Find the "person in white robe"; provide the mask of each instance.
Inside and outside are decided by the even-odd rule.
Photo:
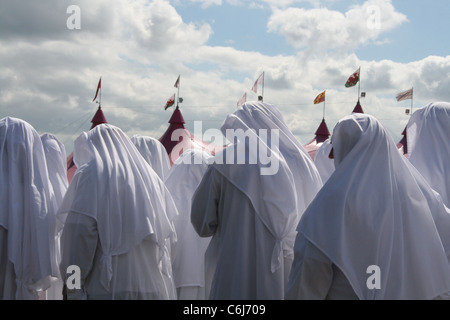
[[[58,267],[56,263],[55,222],[56,204],[52,186],[49,177],[43,145],[38,133],[28,122],[12,117],[6,117],[0,120],[0,266],[0,299],[7,300],[36,300],[42,298],[42,293],[50,287],[52,278],[58,277]]]
[[[283,243],[284,245],[283,251],[285,258],[285,278],[287,282],[293,258],[293,250],[296,234],[297,234],[296,227],[303,213],[309,204],[323,185],[321,177],[317,167],[304,147],[288,127],[278,107],[272,104],[261,102],[247,102],[242,107],[239,116],[249,127],[255,130],[277,130],[279,137],[279,149],[294,177],[296,195],[297,199],[297,217],[288,236]]]
[[[446,102],[435,102],[427,105],[415,111],[411,117],[407,125],[407,136],[408,156],[410,161],[426,179],[432,188],[436,190],[441,196],[447,207],[450,207],[450,145],[449,141],[450,133],[450,103]]]
[[[437,193],[432,190],[418,172],[398,150],[394,141],[379,121],[372,116],[363,114],[355,114],[343,118],[335,127],[331,138],[336,169],[305,212],[298,226],[298,233],[294,249],[295,256],[284,299],[330,299],[343,300],[350,299],[373,300],[425,300],[443,297],[450,290],[450,272],[449,255],[450,251],[449,224],[450,214]]]
[[[60,271],[66,285],[66,299],[114,300],[176,299],[176,293],[173,281],[169,245],[175,240],[176,236],[172,220],[178,213],[173,200],[163,182],[141,155],[130,139],[118,128],[109,124],[102,124],[87,132],[82,133],[74,142],[74,159],[77,170],[70,184],[58,213],[63,227],[61,239],[61,258]],[[79,271],[79,286],[73,277],[72,266],[76,266]],[[69,277],[71,282],[66,282]]]
[[[65,146],[53,133],[45,133],[40,136],[42,141],[47,163],[49,178],[53,187],[57,209],[61,204],[68,187],[66,163],[67,159]],[[51,287],[46,292],[46,300],[62,300],[63,298],[62,294],[63,282],[59,273],[59,267],[58,269],[58,277],[53,279]],[[56,246],[56,262],[58,266],[60,262],[60,234],[57,234],[55,229],[56,239],[55,238]]]
[[[206,253],[206,285],[209,299],[277,300],[283,298],[285,286],[293,258],[293,242],[295,238],[295,228],[300,215],[321,186],[320,176],[306,152],[288,129],[276,107],[262,102],[249,102],[227,117],[221,128],[223,135],[227,137],[227,131],[241,130],[249,135],[249,139],[236,139],[222,152],[215,156],[214,163],[209,167],[192,199],[191,221],[198,234],[204,237],[213,236]],[[261,151],[256,152],[255,144],[263,150],[263,154],[268,151],[274,157],[269,163],[261,157]],[[278,161],[278,170],[273,174],[262,174],[262,170],[274,165]],[[240,165],[236,157],[245,145],[245,161]],[[259,161],[251,162],[252,157]]]
[[[162,180],[164,180],[167,175],[169,170],[171,167],[170,159],[164,146],[160,141],[155,138],[149,136],[145,136],[136,134],[131,137],[131,141],[135,144],[140,153]]]
[[[326,139],[321,145],[316,152],[314,162],[320,174],[323,184],[327,183],[326,182],[335,170],[334,160],[329,158],[329,155],[332,148],[331,139]]]
[[[177,289],[177,298],[180,300],[206,300],[205,285],[205,253],[211,238],[207,237],[203,238],[198,235],[191,224],[191,209],[192,197],[209,165],[212,157],[209,153],[196,149],[189,149],[182,154],[173,164],[164,182],[172,197],[177,207],[179,215],[174,219],[174,225],[177,236],[177,241],[171,249],[172,265],[174,282]]]

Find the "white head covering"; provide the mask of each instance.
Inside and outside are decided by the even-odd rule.
[[[295,137],[287,126],[282,115],[277,107],[273,105],[261,102],[247,102],[241,106],[239,110],[234,113],[248,127],[256,130],[263,129],[267,129],[271,130],[275,129],[279,130],[279,150],[290,170],[294,179],[294,188],[297,200],[296,208],[297,214],[296,220],[291,225],[292,231],[284,243],[287,250],[292,252],[296,234],[296,227],[304,211],[323,185],[319,172],[313,161],[303,146]]]
[[[49,133],[45,133],[41,135],[41,139],[46,157],[46,163],[47,163],[49,179],[53,188],[55,199],[55,216],[57,210],[61,204],[68,187],[68,182],[66,164],[67,158],[64,144],[53,134]],[[60,233],[57,229],[57,225],[54,226],[55,240],[55,253],[56,265],[59,266],[61,260],[60,251]],[[47,292],[47,299],[51,294],[53,293]],[[59,278],[59,268],[57,268]],[[54,293],[59,296],[58,292]]]
[[[450,145],[449,141],[450,133],[450,103],[446,102],[439,102],[437,103],[431,103],[415,112],[412,116],[407,126],[407,141],[409,160],[425,178],[429,183],[441,196],[445,204],[450,208]]]
[[[104,273],[101,284],[108,290],[112,274],[111,257],[125,253],[139,244],[146,238],[152,240],[161,248],[161,252],[168,254],[165,241],[174,236],[174,231],[170,216],[178,214],[174,203],[163,182],[144,159],[129,138],[118,128],[108,124],[102,124],[87,132],[82,133],[76,140],[74,144],[74,162],[78,168],[70,185],[59,211],[63,219],[70,211],[86,215],[96,220],[99,234],[100,243],[103,253]]]
[[[196,149],[189,149],[182,154],[173,164],[166,178],[165,183],[177,207],[179,214],[174,221],[174,224],[177,235],[177,242],[172,252],[172,266],[175,285],[177,288],[187,286],[205,286],[204,259],[204,255],[211,238],[201,238],[196,232],[191,223],[191,209],[192,197],[208,167],[213,158],[210,154],[202,150]]]
[[[170,162],[169,157],[165,148],[162,143],[158,140],[152,137],[148,136],[135,135],[130,139],[135,145],[141,154],[144,158],[151,166],[163,181],[164,180],[170,168]]]
[[[221,127],[222,133],[226,136],[226,129],[236,130],[241,129],[249,135],[249,139],[235,141],[222,152],[216,155],[213,165],[220,173],[248,197],[254,208],[256,213],[277,241],[272,254],[271,263],[271,271],[275,272],[281,265],[283,245],[297,219],[297,200],[294,177],[280,149],[285,135],[281,136],[280,130],[280,147],[277,148],[272,141],[266,144],[272,137],[269,131],[267,139],[261,139],[259,129],[280,129],[276,125],[271,127],[263,122],[268,117],[262,112],[248,104],[244,104],[242,108],[229,115]],[[261,169],[266,167],[261,161],[257,149],[270,150],[273,160],[278,162],[278,169],[275,174],[263,175]],[[238,164],[238,153],[245,149],[245,165]],[[230,154],[235,156],[230,165]],[[250,145],[250,140],[259,146]],[[250,159],[256,159],[253,165]]]
[[[278,129],[280,137],[279,148],[287,163],[294,177],[297,196],[297,206],[299,218],[303,212],[323,185],[318,171],[314,163],[303,146],[295,137],[287,126],[282,115],[277,107],[273,105],[261,102],[249,102],[242,105],[239,115],[253,129]]]
[[[53,187],[56,199],[57,205],[60,205],[68,187],[67,168],[67,161],[66,150],[64,145],[54,134],[48,133],[43,133],[41,137],[48,167],[49,177]]]
[[[320,174],[320,175],[324,184],[335,170],[334,160],[329,158],[332,147],[331,143],[331,139],[326,139],[317,150],[315,155],[314,162]]]
[[[50,277],[58,274],[55,255],[55,214],[56,208],[52,186],[49,180],[45,155],[40,136],[32,126],[23,120],[10,117],[0,119],[0,225],[8,231],[8,258],[14,266],[17,288],[16,296],[18,300],[35,298],[29,293],[33,290],[46,290],[50,285]]]
[[[332,138],[336,167],[335,171],[303,215],[297,230],[322,251],[344,273],[360,299],[431,299],[450,290],[450,266],[443,247],[449,252],[449,240],[447,235],[446,244],[441,241],[431,210],[437,215],[445,215],[447,234],[449,216],[442,204],[417,172],[399,152],[394,141],[378,121],[372,116],[361,114],[354,114],[343,119],[336,125]],[[381,289],[368,289],[367,282],[369,276],[367,268],[374,265],[380,267]]]

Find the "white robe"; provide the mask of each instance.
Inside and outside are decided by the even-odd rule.
[[[171,249],[173,276],[175,285],[177,289],[177,296],[179,300],[202,300],[206,299],[205,285],[205,253],[210,241],[210,237],[201,238],[195,231],[191,223],[191,199],[203,176],[208,167],[208,162],[212,157],[209,153],[195,149],[190,149],[182,154],[175,162],[170,169],[164,182],[172,197],[177,207],[179,214],[174,221],[174,225],[177,236],[177,241]]]
[[[191,221],[195,229],[200,236],[212,238],[206,253],[206,286],[209,299],[268,300],[283,299],[284,289],[292,261],[290,246],[290,240],[299,216],[298,204],[302,205],[303,198],[297,198],[296,179],[302,179],[292,172],[298,172],[298,167],[290,168],[287,161],[301,163],[301,151],[294,145],[285,131],[275,124],[276,116],[270,110],[271,106],[247,103],[234,113],[228,116],[221,128],[226,137],[228,129],[241,130],[249,134],[247,139],[233,141],[223,152],[216,155],[213,162],[206,172],[192,199]],[[258,150],[264,153],[270,148],[273,162],[278,162],[277,171],[267,175],[262,174],[264,166],[254,144],[258,144]],[[271,141],[265,141],[260,129],[275,129],[279,131],[279,141],[266,132]],[[245,150],[245,160],[241,165],[237,160],[240,150]],[[249,160],[256,159],[255,163]]]
[[[336,169],[332,175],[305,212],[298,226],[298,234],[295,246],[295,258],[286,292],[286,299],[309,298],[316,297],[315,292],[322,292],[320,298],[332,296],[336,299],[351,297],[353,289],[358,299],[411,300],[433,299],[448,292],[450,288],[450,237],[450,213],[437,195],[428,185],[417,171],[398,150],[394,141],[378,121],[372,115],[354,114],[343,119],[336,125],[332,138]],[[313,246],[322,253],[334,267],[342,272],[340,279],[335,279],[330,268],[325,271],[332,280],[332,285],[321,283],[326,287],[316,287],[315,277],[323,276],[323,259],[314,260],[307,250]],[[378,272],[375,276],[375,287],[368,285],[374,272]],[[343,274],[348,282],[342,280]],[[379,271],[372,271],[374,266]],[[342,296],[336,295],[341,290]]]
[[[49,176],[54,191],[57,208],[61,205],[63,197],[64,197],[68,187],[67,169],[66,164],[67,159],[65,146],[56,136],[50,133],[43,133],[41,136],[47,163]],[[46,292],[46,300],[59,300],[63,299],[62,291],[63,289],[63,282],[59,273],[57,278],[53,278],[51,287]],[[56,239],[55,238],[56,246],[56,262],[59,267],[60,261],[60,234],[57,234],[55,229]]]
[[[245,102],[235,114],[245,125],[242,129],[249,128],[256,130],[269,130],[268,135],[277,131],[279,135],[278,149],[292,174],[294,178],[294,184],[293,188],[296,194],[296,209],[297,213],[296,220],[291,223],[291,229],[288,236],[283,243],[286,262],[285,267],[288,275],[293,259],[293,250],[296,234],[297,234],[296,227],[303,213],[309,204],[323,185],[318,169],[302,144],[296,138],[290,130],[284,120],[283,116],[278,108],[274,105],[262,102]],[[222,129],[225,136],[227,127],[238,128],[242,124],[232,123],[232,117],[229,117],[225,122]]]
[[[170,254],[170,246],[176,238],[172,220],[178,213],[171,197],[163,182],[139,153],[129,138],[118,128],[108,124],[102,124],[77,138],[74,147],[74,159],[77,169],[58,213],[60,224],[63,228],[61,240],[61,250],[62,260],[60,266],[61,274],[65,281],[71,275],[66,272],[71,265],[80,266],[82,289],[68,287],[68,298],[83,299],[176,299],[176,294],[173,282]]]
[[[40,293],[50,287],[51,279],[58,276],[55,237],[55,221],[56,205],[54,192],[49,178],[45,155],[40,136],[32,126],[23,120],[7,117],[0,120],[0,228],[1,232],[0,239],[0,270],[0,299],[32,300],[40,298]]]
[[[282,300],[284,292],[284,285],[286,281],[285,267],[286,261],[282,259],[279,267],[272,271],[271,267],[274,251],[279,240],[266,226],[259,216],[248,196],[217,170],[214,164],[207,171],[193,198],[192,211],[192,224],[201,237],[212,237],[205,256],[206,272],[206,291],[208,299],[219,300]],[[285,204],[289,205],[289,199],[285,199]]]
[[[446,102],[439,102],[437,103],[431,103],[426,106],[415,111],[407,125],[407,135],[408,157],[410,161],[426,179],[432,188],[436,190],[441,196],[447,207],[450,207],[450,145],[448,140],[450,136],[450,103]]]

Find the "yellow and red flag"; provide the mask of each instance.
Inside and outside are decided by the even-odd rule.
[[[325,92],[327,91],[324,91],[321,93],[315,98],[314,103],[314,104],[318,104],[324,102],[325,100]]]

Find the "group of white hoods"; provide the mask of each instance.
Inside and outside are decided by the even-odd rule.
[[[52,134],[40,134],[24,120],[8,117],[0,119],[0,299],[10,300],[111,299],[227,300],[348,299],[425,300],[450,299],[450,103],[432,103],[415,111],[407,126],[408,155],[403,155],[388,132],[375,117],[365,114],[352,114],[341,119],[334,128],[331,138],[322,145],[313,161],[287,126],[278,107],[262,102],[247,102],[226,118],[221,127],[224,137],[228,129],[245,131],[247,138],[230,141],[223,151],[214,155],[198,150],[186,150],[171,166],[167,153],[160,142],[152,137],[136,135],[129,138],[119,127],[102,123],[75,139],[73,153],[77,170],[72,181],[68,184],[65,146]],[[273,174],[261,174],[269,165],[259,150],[263,147],[278,164]],[[244,164],[236,158],[245,150]]]

